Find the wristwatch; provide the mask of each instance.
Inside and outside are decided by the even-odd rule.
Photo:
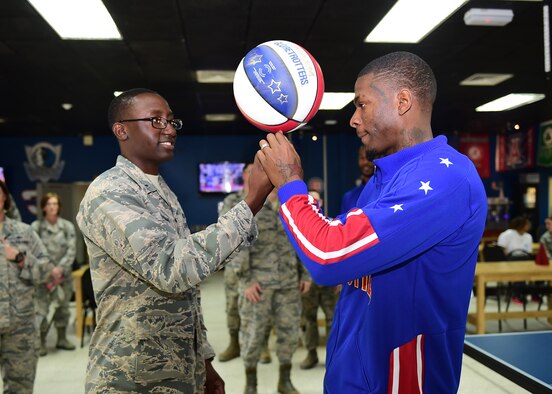
[[[15,259],[13,260],[15,263],[19,263],[22,262],[25,258],[25,253],[21,252],[19,252],[15,257]]]

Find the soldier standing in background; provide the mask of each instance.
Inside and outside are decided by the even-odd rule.
[[[299,261],[293,248],[289,242],[279,218],[279,204],[275,190],[269,196],[263,207],[256,216],[259,232],[258,241],[249,248],[250,255],[248,260],[249,266],[245,266],[240,269],[240,287],[239,310],[241,322],[240,335],[240,346],[246,372],[246,394],[257,394],[257,368],[267,329],[273,322],[276,332],[276,351],[280,366],[278,386],[278,393],[289,394],[298,393],[290,381],[291,360],[298,344],[301,313],[301,295],[310,289],[311,280],[306,270]]]
[[[207,341],[201,306],[199,284],[213,273],[221,269],[231,254],[254,241],[258,233],[254,217],[272,189],[257,160],[252,169],[248,196],[205,230],[191,234],[183,211],[175,195],[159,174],[159,165],[173,158],[177,131],[182,128],[182,121],[175,118],[166,100],[157,93],[146,89],[131,89],[113,99],[108,110],[109,125],[118,141],[121,153],[115,166],[97,177],[90,185],[81,204],[77,219],[88,249],[93,287],[98,305],[98,322],[91,339],[85,389],[87,393],[124,392],[147,393],[224,393],[224,382],[210,363],[216,354]]]
[[[323,286],[319,285],[313,281],[309,291],[302,295],[302,328],[304,332],[304,345],[307,351],[307,355],[300,365],[300,369],[310,369],[317,365],[319,361],[317,351],[317,347],[319,343],[319,333],[317,317],[318,308],[321,308],[325,317],[325,327],[326,337],[329,337],[329,335],[339,292],[340,286]],[[318,202],[321,212],[323,212],[323,201],[318,191],[314,190],[309,190],[309,194]]]
[[[46,248],[53,263],[63,270],[63,281],[61,285],[53,287],[50,282],[42,284],[37,287],[36,307],[41,341],[39,355],[44,357],[47,353],[46,340],[49,328],[48,317],[50,306],[53,301],[56,305],[53,319],[57,332],[57,338],[56,349],[74,350],[76,346],[67,340],[66,333],[70,315],[69,304],[73,291],[72,267],[76,254],[76,238],[74,225],[69,221],[59,216],[61,205],[60,197],[55,193],[47,193],[41,200],[40,204],[43,215],[42,219],[34,221],[31,225],[38,234]]]
[[[246,247],[237,254],[232,256],[232,259],[225,265],[224,272],[224,284],[226,300],[227,325],[229,330],[230,342],[227,348],[219,356],[219,361],[224,362],[229,361],[240,356],[239,336],[240,324],[240,320],[238,306],[239,271],[242,266],[249,266],[249,250]],[[229,195],[225,197],[219,216],[226,214],[232,208],[245,198],[248,192],[248,181],[251,171],[253,163],[246,163],[242,171],[243,186],[243,190]],[[268,339],[270,332],[270,325],[269,327],[260,360],[261,363],[271,363],[271,357],[268,349]]]
[[[6,216],[4,210],[10,208],[11,201],[5,183],[0,180],[0,267],[0,335],[0,364],[3,382],[3,389],[5,394],[29,394],[33,392],[34,381],[38,359],[38,331],[36,325],[34,301],[35,293],[35,286],[47,280],[49,272],[58,283],[61,278],[61,270],[50,262],[45,248],[37,235],[28,224],[14,220]]]
[[[374,168],[373,158],[368,158],[366,147],[362,144],[358,151],[358,165],[361,175],[356,181],[356,187],[345,193],[342,199],[341,212],[339,213],[344,213],[355,207],[358,199],[366,184],[374,173]]]

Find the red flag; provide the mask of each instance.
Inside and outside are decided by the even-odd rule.
[[[535,259],[535,263],[538,265],[549,265],[549,258],[545,247],[543,243],[541,243],[540,246],[539,251]]]

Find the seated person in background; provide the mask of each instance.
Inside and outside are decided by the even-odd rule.
[[[519,216],[521,217],[515,217],[510,223],[510,228],[501,233],[498,237],[498,245],[502,247],[506,256],[512,258],[531,259],[533,239],[531,235],[528,232],[531,226],[530,222],[527,218]]]
[[[524,217],[520,216],[512,219],[510,223],[510,228],[501,233],[498,237],[497,244],[504,249],[504,252],[507,260],[528,260],[533,259],[532,250],[533,238],[528,232],[531,226],[530,221]],[[512,302],[519,304],[526,304],[526,299],[522,291],[523,282],[514,282],[512,285]]]
[[[545,218],[545,220],[546,232],[541,236],[540,241],[540,242],[544,246],[549,260],[551,258],[552,254],[552,216]]]

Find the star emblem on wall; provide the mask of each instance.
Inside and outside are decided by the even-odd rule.
[[[425,182],[421,181],[420,180],[421,186],[419,189],[419,190],[423,190],[425,193],[426,196],[429,190],[433,190],[430,186],[430,181]]]

